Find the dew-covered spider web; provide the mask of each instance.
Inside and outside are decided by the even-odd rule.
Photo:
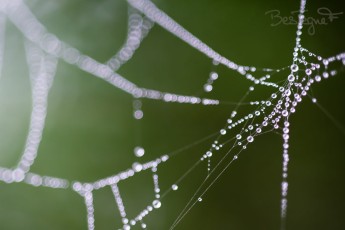
[[[197,206],[213,213],[218,213],[216,206],[208,207],[207,194],[219,183],[232,183],[221,179],[233,165],[237,165],[246,151],[254,149],[261,136],[272,135],[272,142],[279,142],[281,163],[280,162],[279,184],[275,184],[280,198],[277,206],[280,229],[288,229],[287,220],[289,213],[294,211],[290,206],[289,187],[294,185],[289,176],[290,158],[289,149],[294,146],[289,142],[293,131],[293,118],[303,106],[302,102],[309,101],[327,118],[330,126],[334,126],[340,136],[344,139],[345,129],[341,122],[327,110],[325,106],[319,103],[313,91],[313,87],[337,77],[342,78],[345,61],[345,53],[341,51],[330,56],[324,56],[318,53],[318,47],[304,47],[302,36],[307,4],[305,0],[300,1],[294,37],[294,45],[291,49],[289,63],[282,67],[263,68],[255,66],[241,65],[223,56],[178,23],[157,5],[149,0],[127,0],[128,9],[127,34],[125,41],[115,54],[104,62],[100,62],[64,41],[41,22],[24,0],[0,0],[0,71],[6,68],[4,59],[10,54],[6,48],[9,42],[6,30],[9,25],[15,27],[17,33],[23,37],[23,47],[31,89],[32,105],[28,131],[24,147],[15,164],[11,167],[0,166],[0,180],[3,184],[27,184],[40,189],[47,187],[59,193],[75,193],[84,202],[85,213],[73,213],[83,217],[89,230],[98,229],[101,221],[97,219],[97,193],[107,189],[113,194],[106,202],[116,209],[116,214],[110,214],[117,224],[108,229],[163,229],[154,225],[150,227],[147,219],[156,212],[155,219],[164,214],[163,208],[177,192],[183,199],[172,198],[178,204],[175,214],[164,226],[169,229],[179,228]],[[122,167],[113,167],[111,174],[90,180],[84,180],[46,173],[41,169],[35,172],[35,164],[44,153],[40,151],[41,143],[45,136],[46,119],[49,119],[48,108],[50,104],[49,93],[60,75],[67,74],[57,70],[62,63],[93,77],[101,79],[112,86],[111,90],[120,91],[119,97],[130,97],[134,125],[129,127],[135,131],[136,144],[131,153],[114,152],[123,156],[131,155],[131,164],[123,163]],[[135,58],[141,47],[153,34],[156,26],[164,29],[184,43],[198,51],[198,55],[207,57],[210,68],[203,83],[197,86],[198,90],[188,94],[183,90],[160,90],[158,85],[142,87],[120,72]],[[226,118],[222,120],[222,126],[213,125],[213,117],[203,124],[213,128],[213,132],[190,139],[189,143],[181,143],[178,148],[166,149],[158,154],[149,152],[150,146],[142,146],[142,137],[151,131],[149,127],[144,127],[145,119],[164,119],[164,115],[155,116],[162,110],[145,112],[147,103],[149,107],[158,104],[164,108],[182,106],[190,113],[189,107],[197,107],[198,111],[192,117],[203,113],[203,109],[216,110],[221,107],[226,108]],[[217,97],[218,82],[227,77],[220,74],[222,67],[227,72],[236,74],[237,80],[249,85],[234,101]],[[128,198],[126,186],[132,181],[140,183],[140,187],[131,189],[133,193],[137,193],[138,203]],[[172,136],[157,138],[157,144],[169,146],[170,138],[174,135],[185,135],[183,129],[180,134],[172,131]],[[103,153],[101,145],[92,156],[91,162],[97,162]],[[311,135],[328,135],[318,133],[317,124],[314,130],[310,130]],[[183,190],[185,183],[194,185],[193,189]],[[159,63],[144,67],[154,69],[159,68]],[[273,146],[265,146],[266,151],[276,151]],[[149,175],[150,180],[140,180],[141,175]],[[61,167],[62,175],[66,175],[70,171]],[[230,229],[231,223],[225,223],[222,229]],[[228,88],[229,93],[237,88],[231,84]],[[75,153],[82,164],[83,154]],[[84,113],[97,113],[97,108],[89,110]],[[231,204],[218,204],[232,210]],[[168,113],[179,116],[172,108]],[[151,196],[147,196],[146,188],[150,190]],[[175,125],[171,123],[169,129],[173,130]],[[78,123],[82,116],[71,123]],[[20,194],[21,186],[14,195]],[[167,177],[166,167],[171,171]],[[187,64],[178,68],[188,68]],[[192,149],[199,146],[198,152]],[[117,138],[123,134],[116,133]],[[194,154],[186,154],[191,150]],[[96,129],[94,135],[99,135]],[[115,106],[121,108],[122,104]]]

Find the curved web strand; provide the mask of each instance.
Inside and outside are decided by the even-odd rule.
[[[5,49],[6,25],[6,16],[2,13],[0,11],[0,81],[1,79],[3,68],[4,57]]]
[[[254,82],[262,82],[261,80],[256,78],[249,73],[251,72],[255,72],[257,68],[256,67],[244,66],[237,64],[223,56],[218,53],[187,30],[183,27],[161,10],[153,3],[149,0],[127,0],[129,4],[140,11],[144,14],[150,19],[154,22],[158,24],[165,29],[185,42],[210,58],[216,63],[219,63],[237,72],[246,77],[247,80]],[[271,71],[271,69],[263,68],[262,71]],[[267,81],[268,85],[271,84]]]
[[[147,36],[154,24],[151,20],[139,14],[139,12],[133,8],[129,6],[128,13],[128,29],[126,41],[119,51],[109,60],[108,59],[107,65],[115,72],[124,64],[131,59],[135,52],[139,47],[144,38]]]
[[[37,156],[38,149],[43,135],[43,131],[45,124],[45,119],[47,115],[48,98],[48,94],[53,82],[57,65],[57,58],[44,54],[41,49],[38,48],[29,43],[26,43],[27,62],[29,66],[30,77],[32,90],[32,110],[29,130],[23,154],[15,171],[18,175],[14,178],[19,181],[24,179],[24,175],[29,171]]]
[[[163,92],[156,90],[137,87],[137,85],[116,73],[107,65],[98,62],[90,57],[80,53],[81,52],[61,41],[54,35],[46,31],[45,27],[38,21],[26,5],[20,0],[8,1],[6,14],[27,39],[38,46],[47,53],[55,57],[62,59],[68,63],[76,66],[84,71],[104,80],[123,91],[131,95],[136,98],[145,98],[155,100],[159,100],[167,102],[210,105],[218,105],[219,101],[215,99],[200,98],[193,96],[181,95],[173,93]]]

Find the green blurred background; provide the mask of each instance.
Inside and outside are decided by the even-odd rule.
[[[31,170],[35,173],[82,181],[93,181],[116,173],[130,167],[134,161],[145,162],[189,144],[219,130],[233,109],[232,105],[208,106],[173,104],[156,101],[143,100],[144,117],[140,122],[133,120],[132,97],[107,83],[61,61],[50,94],[47,120],[37,159]],[[309,100],[305,100],[291,119],[289,193],[287,229],[345,229],[345,182],[344,134]],[[240,64],[261,67],[280,68],[290,64],[295,40],[295,25],[271,27],[272,19],[264,12],[274,9],[280,10],[282,15],[287,16],[299,7],[299,1],[197,0],[155,0],[156,5],[207,44],[226,57]],[[280,229],[281,139],[278,135],[271,133],[257,139],[226,172],[214,186],[181,222],[176,229],[232,229],[236,230],[253,229]],[[59,38],[100,62],[104,62],[117,52],[126,38],[127,22],[127,2],[122,0],[32,0],[26,1],[40,21]],[[199,94],[213,67],[209,59],[160,27],[156,25],[130,61],[118,73],[142,87],[188,95]],[[85,208],[83,199],[73,191],[31,187],[25,184],[0,184],[0,229],[87,229]],[[31,94],[22,36],[12,24],[8,22],[7,29],[4,70],[0,82],[0,167],[13,167],[17,162],[23,149],[28,129],[31,110]],[[179,190],[168,195],[159,210],[151,213],[145,220],[149,229],[168,229],[206,174],[206,163],[198,168],[179,185]],[[316,25],[314,35],[302,34],[302,45],[311,51],[326,57],[345,51],[345,14],[328,25]],[[318,101],[345,127],[345,75],[343,71],[336,76],[313,87],[314,94]],[[144,172],[119,184],[129,217],[133,216],[154,199],[151,173]],[[212,139],[178,155],[160,167],[158,173],[162,190],[169,188],[210,146]],[[240,75],[219,65],[216,70],[221,78],[214,83],[215,90],[202,96],[229,101],[238,101],[250,86]],[[94,192],[96,229],[119,229],[121,222],[111,190],[105,188]],[[306,16],[320,18],[316,11],[320,7],[327,7],[333,12],[345,12],[343,1],[308,1]],[[143,158],[137,159],[133,153],[133,148],[138,145],[144,146],[146,152]],[[272,93],[269,89],[260,88],[254,99],[263,99]]]

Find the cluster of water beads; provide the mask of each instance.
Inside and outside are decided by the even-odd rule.
[[[250,120],[257,116],[259,116],[264,113],[257,111],[254,112],[255,116],[251,113],[241,118],[234,122],[233,121],[237,114],[237,111],[234,110],[231,114],[230,118],[227,121],[227,127],[220,130],[220,135],[224,137],[227,133],[226,129],[230,130],[244,122],[248,120]],[[241,132],[235,136],[236,138],[237,144],[240,146],[243,142],[241,141],[243,132],[244,133],[250,133],[246,138],[247,143],[251,143],[254,141],[254,137],[255,133],[252,133],[252,129],[253,131],[255,126],[256,128],[256,133],[261,133],[261,129],[260,124],[256,123],[257,124],[250,124],[245,130],[243,127]],[[200,159],[202,162],[204,159],[208,159],[208,168],[207,166],[208,174],[211,170],[210,165],[211,158],[213,155],[212,151],[218,151],[222,148],[225,143],[221,144],[220,145],[217,139],[212,145],[210,150],[205,153]],[[265,110],[265,106],[262,106],[261,110],[262,112]],[[252,87],[250,87],[249,91],[253,91],[255,89]],[[243,145],[242,148],[246,150],[246,145]],[[262,104],[266,105],[267,101],[266,101]],[[237,159],[237,155],[235,158]]]
[[[207,83],[204,86],[204,90],[205,92],[209,92],[212,91],[213,87],[213,83],[218,79],[218,74],[215,72],[211,72],[208,81],[207,79]]]
[[[158,174],[156,173],[157,171],[157,167],[153,167],[152,170],[153,174],[154,190],[156,199],[159,199],[160,197],[160,190],[158,180]],[[160,203],[159,200],[155,200],[154,203],[157,204],[153,206],[156,208],[159,208],[160,207]]]
[[[280,125],[279,124],[283,117],[288,118],[290,114],[295,112],[297,104],[301,102],[303,97],[305,97],[310,89],[312,84],[316,82],[320,82],[322,78],[319,74],[312,77],[313,72],[320,69],[321,65],[318,63],[308,63],[302,56],[302,59],[296,58],[297,61],[302,60],[298,63],[302,63],[305,66],[309,66],[311,67],[304,70],[304,77],[300,79],[298,74],[300,71],[300,67],[296,64],[292,64],[290,68],[291,73],[287,78],[288,83],[284,86],[280,86],[278,93],[273,93],[270,100],[250,102],[251,105],[262,105],[261,112],[264,112],[266,107],[272,106],[272,101],[278,100],[274,106],[271,113],[263,118],[261,125],[258,124],[250,125],[245,131],[253,130],[254,126],[261,126],[256,128],[256,133],[250,134],[246,136],[247,144],[254,142],[254,136],[262,132],[262,127],[264,127],[271,123],[274,129],[279,129]],[[288,183],[286,179],[288,175],[288,170],[287,170],[289,158],[288,154],[289,127],[290,123],[286,120],[283,124],[282,135],[284,141],[283,146],[283,171],[282,175],[283,179],[282,186],[282,198],[281,203],[282,217],[286,217]],[[325,69],[322,75],[326,80],[329,76],[333,76],[338,72],[334,70],[326,72],[330,60],[335,61],[335,60],[342,61],[345,66],[344,58],[344,54],[337,55],[328,59],[324,59],[311,53],[310,52],[309,57],[316,57],[318,61],[321,61]],[[229,124],[228,128],[231,129],[242,123],[245,120],[254,118],[253,114],[249,114],[233,123],[233,119],[228,119]],[[201,157],[201,160],[208,158],[209,161],[212,156],[212,152],[209,151]],[[238,145],[242,145],[243,136],[242,138],[242,132],[235,136],[238,141]],[[219,131],[220,136],[224,136],[228,133],[224,128]],[[214,152],[220,149],[215,147],[217,141],[212,146]],[[237,111],[233,111],[231,118],[235,117],[237,115]],[[260,111],[256,110],[254,114],[257,116],[261,115]],[[238,160],[238,154],[234,154],[233,160]],[[317,98],[312,98],[313,103],[317,102]],[[306,49],[300,48],[304,51]],[[246,145],[242,147],[245,149]],[[295,49],[297,52],[298,48]]]
[[[271,74],[266,74],[266,72],[279,73],[280,71],[285,69],[285,67],[280,69],[270,69],[264,68],[259,70],[265,73],[262,77],[255,77],[253,74],[257,72],[257,68],[255,67],[245,67],[241,66],[238,68],[238,72],[245,76],[245,77],[256,85],[262,85],[268,87],[272,87],[276,88],[280,87],[275,83],[266,81],[271,78]],[[204,84],[204,88],[203,86],[205,92],[210,92],[214,89],[213,84],[219,77],[218,73],[214,71],[210,71],[209,77],[206,84]],[[213,60],[212,62],[214,66],[219,65],[219,61]],[[255,88],[251,87],[253,91],[253,89]]]
[[[249,113],[249,114],[241,118],[240,118],[234,122],[233,121],[237,114],[237,110],[233,110],[231,114],[229,119],[227,119],[227,125],[218,132],[220,132],[220,136],[224,136],[227,134],[227,130],[230,130],[247,121],[255,119],[255,117],[259,117],[266,112],[264,112],[266,108],[272,105],[271,98],[271,100],[270,100],[250,102],[251,105],[260,105],[258,110],[257,110],[253,113]],[[218,151],[221,147],[222,149],[223,145],[218,143],[217,139],[212,145],[211,149],[208,151],[202,156],[200,160],[208,159],[208,172],[210,172],[210,160],[212,156],[212,152],[213,150]],[[238,145],[242,145],[243,142],[241,141],[242,135],[241,135],[244,130],[245,133],[249,132],[250,133],[254,128],[254,126],[258,128],[256,128],[257,133],[261,133],[261,128],[260,128],[258,123],[257,123],[253,125],[252,124],[247,127],[247,129],[242,128],[242,132],[236,135],[237,143]],[[246,139],[248,143],[252,143],[254,141],[254,137],[253,134],[249,134],[248,135]],[[256,89],[252,86],[250,86],[248,92],[248,93],[253,91]],[[242,149],[246,149],[246,145],[243,145]],[[266,122],[264,122],[264,126],[267,126]],[[265,77],[269,78],[269,74]],[[273,96],[273,99],[277,97]]]

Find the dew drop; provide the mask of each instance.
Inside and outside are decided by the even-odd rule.
[[[283,110],[282,113],[282,114],[284,117],[288,116],[288,111],[287,110]]]
[[[134,152],[135,156],[140,157],[142,157],[145,153],[145,152],[144,148],[138,146],[134,148]]]
[[[220,132],[221,135],[225,135],[226,134],[226,130],[225,129],[221,129]]]
[[[290,74],[288,77],[288,81],[291,82],[293,82],[295,79],[294,75]]]
[[[254,140],[253,136],[248,136],[247,139],[248,142],[253,142]]]
[[[291,66],[291,71],[293,72],[297,72],[299,68],[298,65],[294,64],[292,65]]]
[[[215,72],[211,72],[210,77],[213,81],[214,80],[218,79],[218,74]]]
[[[172,190],[176,191],[177,189],[178,191],[178,186],[175,184],[172,185]]]
[[[212,91],[213,87],[213,86],[209,84],[205,84],[204,86],[204,90],[207,92],[208,92]]]
[[[158,209],[159,208],[161,207],[161,202],[158,200],[154,200],[152,204],[154,208]]]
[[[144,115],[142,110],[136,110],[133,115],[135,119],[139,120],[143,118],[143,114]]]

